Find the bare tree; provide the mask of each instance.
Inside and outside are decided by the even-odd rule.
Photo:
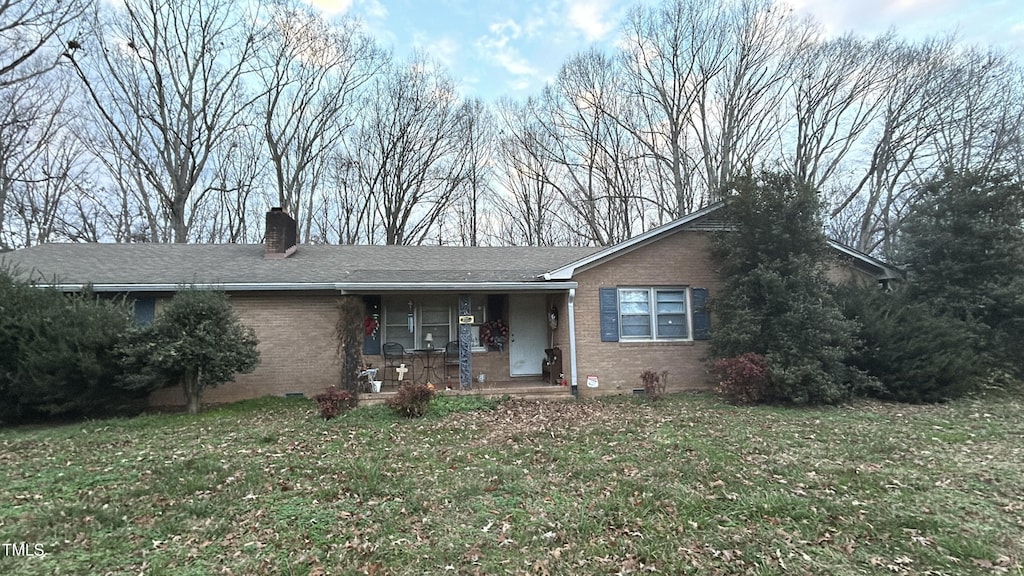
[[[935,150],[928,145],[933,136],[943,130],[942,118],[936,113],[950,95],[949,88],[957,82],[954,71],[947,65],[952,55],[953,45],[951,38],[928,40],[919,45],[901,44],[893,45],[885,64],[891,68],[885,74],[890,80],[884,89],[879,119],[873,127],[868,161],[860,169],[861,177],[851,188],[843,192],[830,216],[835,217],[859,196],[864,195],[858,212],[859,228],[857,248],[869,254],[880,247],[887,253],[899,221],[900,211],[914,183],[932,172],[937,164]]]
[[[792,104],[795,110],[793,130],[783,142],[791,142],[791,154],[785,154],[796,178],[821,190],[838,171],[859,139],[878,117],[883,101],[881,97],[883,88],[893,82],[896,71],[888,63],[892,46],[898,42],[892,33],[870,41],[850,34],[829,40],[815,39],[804,44],[795,56],[795,65],[792,71]]]
[[[729,47],[727,43],[728,32],[724,24],[723,6],[719,0],[667,0],[654,6],[640,4],[630,12],[624,27],[621,56],[623,80],[629,95],[638,107],[638,112],[626,126],[654,161],[661,182],[670,182],[674,194],[672,212],[677,217],[692,211],[706,201],[706,191],[694,189],[694,174],[697,169],[690,124],[698,96],[725,67]]]
[[[699,149],[699,161],[702,184],[713,199],[721,198],[726,184],[731,181],[737,171],[752,167],[778,139],[781,128],[788,120],[789,110],[782,106],[796,49],[810,30],[805,22],[796,20],[790,12],[768,0],[739,0],[725,4],[721,11],[710,13],[705,25],[723,29],[722,45],[712,53],[723,55],[703,80],[694,84],[696,104],[695,111],[689,118]]]
[[[84,14],[91,2],[87,0],[5,0],[0,3],[0,88],[44,74],[55,67],[58,60],[56,56],[66,47],[59,45],[60,35],[72,24]],[[67,39],[67,48],[73,48],[78,44],[76,39]]]
[[[16,187],[22,182],[30,178],[32,153],[42,144],[38,141],[32,146],[32,133],[45,113],[37,107],[29,104],[34,98],[27,99],[23,96],[29,89],[24,82],[20,85],[0,89],[0,250],[27,245],[26,234],[21,230],[11,230],[11,224],[8,220],[8,212]]]
[[[324,184],[319,190],[318,199],[313,204],[314,208],[311,212],[311,243],[369,244],[373,242],[374,231],[372,225],[375,209],[372,203],[372,197],[365,188],[360,185],[359,178],[358,162],[349,157],[343,150],[335,150],[327,157]]]
[[[405,245],[421,244],[431,236],[465,177],[465,142],[459,130],[462,125],[459,102],[454,84],[447,74],[422,54],[416,54],[407,62],[390,65],[372,81],[363,102],[357,133],[348,156],[355,161],[360,186],[373,204],[376,221],[368,224],[375,232],[368,240],[373,243]]]
[[[245,94],[245,75],[250,71],[258,43],[257,14],[229,0],[128,0],[123,10],[112,10],[103,18],[106,8],[97,10],[92,33],[66,52],[104,123],[134,167],[157,196],[175,242],[187,242],[196,206],[201,204],[209,192],[207,176],[208,163],[254,98]],[[123,126],[138,127],[138,132],[130,131]]]
[[[1007,113],[1005,122],[1016,130],[1013,137],[1004,139],[1006,146],[1004,157],[1007,172],[1015,175],[1018,180],[1024,181],[1024,69],[1018,69],[1015,75],[1017,75],[1016,88],[1009,97],[1013,101]]]
[[[556,245],[567,239],[564,223],[557,218],[561,203],[557,189],[551,183],[551,174],[557,170],[544,152],[551,148],[549,132],[540,125],[534,100],[521,103],[505,99],[498,102],[497,113],[500,130],[496,146],[496,190],[492,198],[495,214],[498,221],[495,244],[541,246]]]
[[[213,176],[210,186],[211,200],[204,208],[209,215],[199,220],[201,231],[209,242],[224,242],[237,243],[259,241],[264,233],[262,216],[272,203],[270,199],[272,192],[268,187],[259,185],[261,181],[268,179],[270,170],[265,155],[263,133],[256,128],[257,124],[246,122],[246,126],[237,128],[226,135],[223,151],[211,159]]]
[[[81,178],[80,150],[66,126],[74,114],[69,108],[72,100],[70,87],[56,70],[48,74],[31,76],[0,88],[0,248],[26,246],[47,240],[58,226],[57,215],[61,199]],[[46,192],[44,197],[33,196],[40,192]]]
[[[562,195],[564,208],[572,213],[570,217],[583,225],[579,229],[591,243],[607,245],[623,240],[643,230],[645,211],[643,149],[617,119],[622,113],[624,99],[614,61],[596,50],[591,50],[570,59],[562,68],[555,82],[543,91],[541,123],[550,132],[544,142],[550,145],[545,152],[549,159],[561,167],[548,182]]]
[[[472,99],[463,103],[460,115],[462,125],[459,129],[465,141],[465,176],[460,189],[456,191],[449,217],[445,223],[448,232],[442,231],[441,243],[451,242],[466,246],[479,246],[486,235],[488,221],[486,211],[489,196],[492,195],[494,143],[495,138],[494,129],[495,120],[486,104],[481,99]]]
[[[72,134],[62,131],[47,141],[47,145],[40,148],[33,159],[35,177],[19,183],[9,201],[11,214],[20,224],[16,227],[21,230],[23,245],[29,246],[59,240],[83,241],[91,240],[90,236],[82,233],[80,217],[73,209],[75,200],[93,183],[88,179],[91,170],[84,150]]]
[[[85,213],[98,211],[106,229],[113,237],[116,242],[170,242],[171,231],[163,214],[163,205],[146,179],[145,168],[130,155],[125,153],[122,144],[123,138],[131,138],[135,149],[141,154],[147,154],[156,162],[155,152],[147,150],[141,118],[125,118],[123,123],[115,128],[104,120],[94,106],[79,124],[79,137],[89,151],[103,168],[105,179],[111,183],[90,195],[93,209],[82,208]]]
[[[934,144],[940,165],[958,172],[970,171],[980,174],[1013,169],[1012,153],[1020,141],[1022,113],[1022,66],[996,50],[972,47],[958,51],[950,64],[946,97],[936,110],[940,131],[934,134]]]
[[[288,0],[274,6],[269,44],[259,55],[267,61],[261,75],[265,95],[261,102],[264,130],[269,159],[274,171],[279,205],[289,210],[300,224],[300,233],[308,243],[310,237],[310,220],[313,214],[309,204],[324,176],[329,152],[353,123],[351,109],[356,91],[376,73],[385,62],[385,55],[361,29],[357,21],[349,19],[336,26],[328,22],[305,3]]]

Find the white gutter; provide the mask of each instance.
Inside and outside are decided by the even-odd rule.
[[[37,286],[54,288],[66,292],[80,292],[87,289],[97,292],[176,292],[184,288],[192,288],[202,290],[233,291],[285,291],[308,290],[336,290],[336,284],[332,283],[173,283],[140,283],[133,284],[37,284]]]
[[[470,292],[521,291],[556,291],[572,289],[578,286],[578,282],[532,282],[509,282],[439,283],[306,283],[284,282],[262,283],[157,283],[119,284],[37,284],[37,286],[54,288],[66,292],[80,292],[86,289],[90,289],[95,292],[175,292],[185,287],[203,290],[234,291],[337,291],[342,293],[365,292],[463,291]]]
[[[528,281],[526,282],[482,282],[464,283],[454,282],[448,283],[444,282],[404,283],[395,282],[379,283],[340,283],[335,285],[337,289],[343,292],[407,292],[421,290],[444,291],[481,292],[510,291],[559,291],[573,289],[578,286],[578,281],[552,282]]]
[[[574,287],[569,289],[568,294],[568,300],[569,342],[571,366],[570,377],[570,384],[578,390],[577,369],[576,339],[574,302],[576,289]]]

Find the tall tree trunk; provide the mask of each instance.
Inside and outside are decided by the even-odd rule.
[[[198,371],[194,371],[188,370],[183,378],[183,384],[187,410],[189,414],[198,414],[201,408],[201,389],[199,383],[199,375]]]

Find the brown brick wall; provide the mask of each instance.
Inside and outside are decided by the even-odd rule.
[[[639,286],[683,286],[707,288],[712,299],[722,284],[710,257],[710,234],[706,232],[681,231],[623,255],[611,261],[577,275],[579,286],[576,293],[575,308],[577,339],[578,384],[581,396],[612,394],[631,394],[633,389],[640,387],[639,374],[646,369],[669,372],[669,391],[706,388],[712,385],[702,359],[707,354],[707,342],[600,342],[600,325],[599,289],[603,287]],[[587,375],[597,375],[600,385],[596,390],[586,387]]]
[[[599,288],[606,287],[637,286],[683,286],[707,288],[713,299],[722,285],[709,254],[711,232],[682,230],[576,276],[575,318],[577,337],[577,379],[581,395],[629,394],[640,385],[639,375],[642,370],[669,371],[669,391],[706,388],[712,384],[703,361],[708,342],[600,342]],[[339,365],[333,331],[336,318],[336,296],[311,293],[234,294],[230,299],[244,322],[254,327],[260,342],[261,363],[253,374],[239,375],[236,380],[205,392],[204,402],[221,403],[250,398],[299,392],[311,397],[339,380]],[[485,372],[488,383],[510,382],[508,351],[473,353],[473,377]],[[552,294],[546,306],[555,305],[559,313],[559,325],[552,335],[552,343],[564,351],[563,367],[567,380],[571,377],[568,303],[566,294]],[[843,263],[834,263],[828,274],[833,281],[852,279],[867,283],[873,280]],[[168,406],[184,404],[180,388],[169,388],[152,393],[151,405]],[[586,388],[587,375],[596,375],[601,385],[597,390]],[[453,368],[447,381],[434,384],[458,386],[457,371]],[[383,357],[369,355],[366,360],[376,366],[384,366]],[[522,381],[540,381],[540,376],[518,379]],[[440,358],[438,372],[444,376]],[[157,314],[163,305],[157,301]]]
[[[871,288],[877,286],[878,279],[867,273],[854,267],[851,263],[837,259],[833,259],[829,261],[826,270],[826,277],[832,284],[851,284],[865,288]]]
[[[231,295],[231,301],[243,322],[256,330],[262,362],[253,373],[237,375],[235,381],[204,391],[203,403],[222,403],[270,395],[282,396],[288,393],[300,392],[309,397],[318,393],[328,386],[339,382],[340,365],[336,353],[336,342],[333,332],[336,319],[336,296],[330,296],[301,293],[277,293],[256,295]],[[155,391],[150,398],[150,404],[156,406],[173,406],[185,404],[180,388],[174,387]]]

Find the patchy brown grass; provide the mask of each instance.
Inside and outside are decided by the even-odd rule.
[[[96,422],[39,430],[0,431],[0,543],[39,543],[46,555],[29,557],[0,556],[0,572],[14,574],[437,574],[610,574],[651,572],[674,574],[1024,574],[1024,423],[1020,399],[972,400],[937,406],[908,406],[865,402],[836,409],[736,408],[704,395],[685,395],[650,404],[630,399],[578,403],[509,401],[493,406],[446,400],[426,419],[409,421],[391,416],[384,407],[363,407],[324,423],[308,401],[267,400],[219,409],[200,416],[168,415]]]

